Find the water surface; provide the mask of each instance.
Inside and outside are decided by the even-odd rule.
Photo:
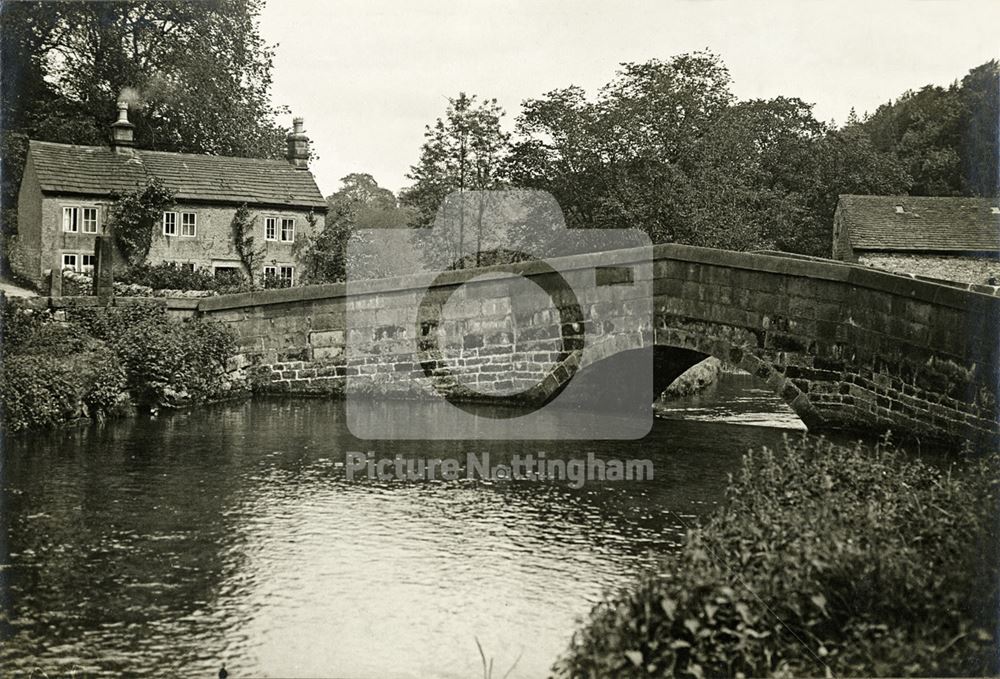
[[[511,677],[543,677],[569,641],[577,622],[606,589],[624,586],[680,543],[686,527],[718,505],[726,480],[747,448],[774,443],[798,421],[771,396],[769,401],[727,376],[713,396],[661,408],[660,418],[649,435],[638,442],[362,442],[348,434],[342,403],[316,400],[262,400],[110,423],[106,426],[9,439],[4,447],[2,584],[4,617],[0,657],[5,675],[84,673],[88,676],[214,676],[223,661],[233,676],[481,677],[477,637],[500,677],[520,657]],[[654,463],[655,479],[630,483],[595,482],[575,490],[564,482],[422,481],[347,481],[342,464],[347,450],[374,450],[380,455],[463,457],[468,450],[488,451],[497,459],[541,449],[553,457],[649,458]],[[430,405],[398,404],[428,418],[442,416]],[[373,405],[372,417],[392,418],[392,411]],[[742,419],[772,426],[730,424]]]

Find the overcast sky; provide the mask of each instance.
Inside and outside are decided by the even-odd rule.
[[[410,182],[404,176],[419,154],[424,126],[443,114],[449,97],[461,92],[497,98],[506,110],[509,127],[523,100],[575,83],[591,94],[612,78],[619,62],[639,62],[706,48],[718,53],[731,71],[734,92],[741,99],[787,95],[813,103],[818,119],[843,122],[852,106],[861,114],[909,89],[929,83],[947,85],[973,67],[1000,55],[1000,0],[918,0],[812,1],[682,0],[667,2],[536,0],[497,2],[461,0],[408,2],[396,0],[269,0],[260,24],[264,39],[278,44],[274,74],[274,99],[303,117],[319,158],[311,167],[325,196],[338,189],[340,177],[352,172],[370,172],[381,185],[396,191]]]

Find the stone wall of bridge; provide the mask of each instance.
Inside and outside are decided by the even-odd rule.
[[[228,324],[238,336],[243,352],[257,367],[256,382],[265,391],[342,395],[346,383],[381,397],[414,397],[440,390],[470,399],[505,401],[510,393],[536,385],[518,398],[545,400],[561,389],[575,369],[578,380],[636,351],[654,351],[656,368],[649,397],[698,360],[711,354],[757,375],[787,401],[811,429],[891,430],[910,436],[949,440],[994,439],[997,435],[997,345],[1000,302],[997,297],[839,263],[668,245],[655,248],[653,265],[644,269],[632,250],[579,255],[558,261],[558,268],[580,296],[585,347],[565,345],[565,301],[541,295],[508,295],[507,286],[479,278],[462,286],[460,276],[438,278],[431,288],[449,299],[449,312],[436,330],[421,327],[415,312],[433,279],[427,275],[343,285],[313,286],[204,299],[196,313]],[[413,351],[431,332],[438,332],[441,366],[430,365],[431,379],[424,379],[428,361]],[[548,272],[524,263],[518,271],[526,279],[542,284]],[[628,284],[628,277],[648,274],[650,286]],[[623,369],[621,382],[642,379]],[[622,384],[623,388],[651,388],[647,385]]]

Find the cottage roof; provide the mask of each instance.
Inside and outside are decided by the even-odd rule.
[[[1000,251],[1000,216],[996,199],[951,197],[880,196],[840,195],[838,208],[852,248],[858,250],[953,251],[957,252],[982,251]]]
[[[181,200],[326,209],[326,204],[310,171],[295,168],[285,160],[276,160],[165,152],[136,149],[131,155],[114,153],[109,147],[68,145],[31,140],[29,150],[42,192],[108,196],[112,193],[133,190],[137,185],[144,185],[148,177],[156,176]]]

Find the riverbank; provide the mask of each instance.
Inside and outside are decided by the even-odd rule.
[[[234,337],[218,324],[196,319],[172,322],[163,306],[135,301],[121,306],[82,306],[57,309],[7,302],[2,309],[3,347],[3,366],[0,378],[0,400],[4,408],[3,427],[9,433],[102,420],[162,408],[175,408],[249,395],[245,367],[237,360]]]
[[[995,522],[1000,492],[997,457],[966,462],[964,467],[942,470],[886,448],[846,447],[815,439],[803,439],[779,452],[753,452],[744,457],[741,472],[727,490],[727,502],[702,526],[689,531],[683,548],[663,564],[668,576],[651,575],[597,604],[554,669],[558,676],[993,676],[1000,669],[995,651],[999,604],[1000,526]]]

